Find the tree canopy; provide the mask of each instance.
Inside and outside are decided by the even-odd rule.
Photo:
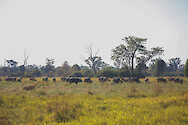
[[[114,64],[119,67],[124,67],[122,66],[128,65],[131,69],[131,73],[134,74],[134,64],[137,63],[137,64],[142,63],[146,63],[153,58],[158,55],[164,54],[163,53],[164,51],[162,47],[154,47],[150,49],[152,50],[147,50],[146,46],[145,45],[147,41],[147,38],[140,38],[133,36],[129,36],[124,38],[121,40],[125,41],[125,44],[121,44],[114,49],[112,49],[112,54],[111,59],[114,60]]]

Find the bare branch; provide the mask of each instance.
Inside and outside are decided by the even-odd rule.
[[[24,48],[24,65],[25,67],[28,63],[29,54],[27,54],[27,52]]]
[[[96,57],[99,52],[99,48],[95,54]]]
[[[84,56],[81,55],[80,57],[85,63],[85,59],[86,60]]]

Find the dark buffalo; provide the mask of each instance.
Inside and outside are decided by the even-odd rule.
[[[147,79],[146,77],[144,81],[148,83],[149,81],[148,77]]]
[[[168,81],[172,82],[173,81],[176,79],[171,77],[167,79],[169,80]]]
[[[183,79],[180,79],[180,84],[184,83],[183,82]]]
[[[110,81],[107,77],[101,77],[100,76],[99,81],[103,82]]]
[[[66,78],[66,82],[69,82],[70,78],[73,78],[71,76]]]
[[[128,80],[131,82],[135,82],[140,83],[140,81],[138,77],[132,77]]]
[[[31,79],[30,77],[30,81],[36,81],[36,79],[32,77]]]
[[[53,78],[53,81],[56,82],[56,78]]]
[[[173,80],[175,81],[173,82],[179,83],[181,81],[179,80],[181,79],[177,78]]]
[[[130,78],[126,77],[122,79],[124,82],[129,82]]]
[[[77,85],[78,82],[82,82],[81,78],[75,77],[69,77],[68,82],[69,80],[70,85],[72,83],[76,83]]]
[[[21,78],[16,81],[21,82]]]
[[[113,81],[114,83],[118,83],[121,82],[122,84],[122,80],[119,80],[121,79],[117,77],[113,77]]]
[[[64,77],[61,77],[62,82],[63,81],[66,81],[68,79]]]
[[[15,77],[9,77],[4,80],[6,81],[10,81],[15,82],[17,78]]]
[[[84,80],[84,82],[91,83],[92,83],[92,79],[91,81],[90,77],[86,77]]]
[[[44,81],[48,82],[48,77],[44,77],[43,80]]]
[[[166,83],[166,79],[162,78],[158,78],[157,81],[158,82]]]

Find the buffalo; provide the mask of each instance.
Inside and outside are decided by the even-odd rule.
[[[183,79],[177,78],[173,80],[175,81],[174,82],[182,84],[183,83]]]
[[[131,82],[135,82],[140,83],[140,81],[138,77],[132,77],[128,80]]]
[[[71,83],[76,83],[77,85],[78,82],[82,82],[81,78],[75,77],[69,77],[68,81],[71,85]]]
[[[130,79],[127,77],[126,77],[122,79],[124,82],[129,82]]]
[[[53,78],[53,81],[56,82],[56,78]]]
[[[62,82],[63,81],[66,81],[68,79],[64,77],[61,77]]]
[[[113,81],[114,83],[118,83],[121,82],[122,84],[122,80],[119,80],[121,79],[117,77],[113,77]]]
[[[100,76],[99,81],[103,82],[110,81],[107,77],[101,77]]]
[[[180,79],[180,84],[184,83],[183,82],[183,79]]]
[[[30,81],[36,81],[36,79],[32,77],[31,79],[30,77]]]
[[[48,77],[44,77],[43,80],[44,81],[48,82]]]
[[[181,81],[179,80],[181,79],[177,78],[173,80],[175,81],[173,82],[179,83]]]
[[[148,77],[147,79],[146,77],[144,81],[148,83],[149,81]]]
[[[21,78],[16,81],[21,82]]]
[[[84,82],[91,83],[92,83],[92,79],[91,81],[90,77],[86,77],[84,80]]]
[[[173,81],[176,79],[171,77],[167,79],[169,80],[168,81],[172,82]]]
[[[158,78],[157,81],[158,82],[166,83],[166,79],[162,78]]]
[[[4,80],[6,81],[10,81],[15,82],[17,78],[15,77],[9,77]]]

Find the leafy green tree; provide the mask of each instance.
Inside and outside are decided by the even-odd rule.
[[[158,76],[162,76],[164,72],[166,64],[165,64],[164,60],[160,59],[159,58],[156,62],[155,67],[155,74],[154,75],[158,77]]]
[[[184,70],[185,77],[188,77],[188,59],[187,59]]]
[[[74,64],[72,67],[72,70],[75,71],[80,71],[81,70],[78,64]]]
[[[63,66],[57,67],[57,71],[56,71],[58,76],[60,76],[67,77],[71,75],[71,67],[67,61],[66,61],[61,65]]]
[[[173,58],[169,59],[169,69],[170,71],[174,71],[178,70],[179,66],[181,65],[181,61],[180,58]]]
[[[147,50],[145,45],[147,40],[146,38],[140,38],[133,36],[128,36],[121,40],[124,40],[126,45],[122,44],[121,44],[114,49],[112,49],[112,54],[111,59],[115,61],[115,65],[119,65],[119,67],[121,67],[125,64],[129,65],[131,69],[131,73],[133,76],[134,72],[134,67],[135,61],[136,59],[137,63],[145,63],[147,62],[156,56],[162,54],[164,50],[163,51],[162,47],[151,48],[151,50],[149,51]]]
[[[46,65],[44,69],[46,74],[47,74],[48,78],[49,76],[49,72],[50,74],[52,73],[50,72],[55,70],[54,65],[55,62],[54,59],[51,59],[47,58],[46,61]]]
[[[32,77],[40,77],[42,75],[41,72],[38,68],[34,68],[36,69],[33,69],[31,73]]]
[[[137,63],[139,64],[135,67],[137,68],[135,69],[137,74],[135,75],[138,77],[145,77],[146,71],[147,71],[147,67],[145,63]]]
[[[16,67],[18,63],[19,62],[17,62],[13,60],[6,60],[7,66],[10,67]]]

